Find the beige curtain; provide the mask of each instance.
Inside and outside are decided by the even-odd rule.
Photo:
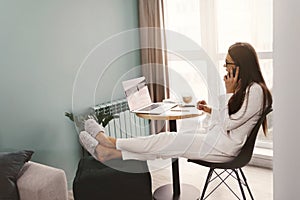
[[[142,73],[146,78],[151,96],[153,102],[159,102],[164,99],[169,97],[169,92],[168,88],[169,83],[167,67],[167,56],[166,49],[165,32],[163,14],[163,0],[139,0],[139,21],[140,33],[141,55]],[[152,133],[157,133],[165,130],[165,122],[153,122],[151,127]]]

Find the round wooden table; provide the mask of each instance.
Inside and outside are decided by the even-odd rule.
[[[200,196],[200,191],[195,187],[191,185],[187,184],[180,184],[179,173],[179,167],[178,158],[172,158],[172,175],[173,183],[165,185],[160,187],[155,191],[153,195],[153,199],[158,200],[189,200],[198,199]],[[138,113],[137,116],[143,118],[153,120],[168,120],[170,125],[170,131],[177,131],[176,120],[180,119],[184,119],[196,117],[200,116],[204,114],[203,112],[198,110],[194,107],[176,107],[168,111],[159,115],[155,114],[144,114]]]

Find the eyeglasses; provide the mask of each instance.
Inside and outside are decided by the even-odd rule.
[[[224,67],[225,65],[227,67],[229,65],[237,65],[233,62],[229,62],[225,61]]]

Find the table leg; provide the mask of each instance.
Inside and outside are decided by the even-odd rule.
[[[179,196],[180,194],[180,187],[179,170],[179,165],[178,158],[172,158],[172,171],[173,193],[174,196]],[[170,120],[169,123],[170,127],[170,131],[172,132],[176,132],[177,130],[176,120]]]
[[[155,191],[153,195],[153,199],[158,200],[190,200],[197,199],[200,197],[200,193],[198,189],[195,187],[191,185],[187,184],[180,184],[179,171],[179,163],[178,158],[173,158],[175,159],[172,159],[172,186],[171,184],[165,185],[159,188]],[[177,129],[176,124],[176,120],[171,120],[169,121],[170,125],[170,131],[176,131]]]
[[[179,162],[177,158],[176,159],[172,159],[172,177],[173,181],[172,179],[173,185],[173,195],[175,196],[179,196],[180,194],[180,187],[179,170]]]

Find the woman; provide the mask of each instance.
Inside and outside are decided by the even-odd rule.
[[[237,155],[260,116],[264,109],[272,104],[272,96],[266,85],[260,69],[257,55],[253,47],[247,43],[236,43],[229,48],[224,66],[228,72],[224,79],[226,89],[225,102],[220,100],[220,105],[219,109],[215,109],[208,106],[204,100],[197,102],[197,108],[211,114],[211,125],[205,134],[166,132],[154,135],[143,137],[123,139],[119,139],[108,137],[104,134],[104,129],[92,119],[85,121],[85,130],[80,133],[80,140],[83,146],[99,161],[104,162],[111,159],[120,158],[125,159],[150,160],[158,158],[166,158],[183,157],[191,159],[200,159],[209,161],[220,162],[228,161]],[[265,135],[267,130],[266,119],[263,123],[263,128]]]

